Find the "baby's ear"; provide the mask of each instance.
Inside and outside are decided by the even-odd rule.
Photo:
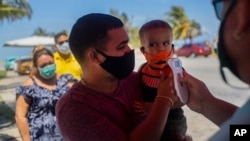
[[[145,49],[142,45],[140,48],[141,53],[143,53],[144,55]]]
[[[173,50],[175,46],[173,43],[172,46]]]
[[[174,53],[175,50],[175,46],[176,45],[172,44],[172,49]]]

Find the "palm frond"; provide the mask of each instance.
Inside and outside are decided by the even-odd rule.
[[[202,34],[201,29],[201,27],[199,23],[193,20],[190,20],[186,15],[184,8],[179,6],[172,6],[171,11],[167,13],[166,12],[167,17],[166,20],[169,21],[173,29],[174,39],[175,40],[184,40],[188,38],[191,39],[191,38],[199,35]]]
[[[6,20],[9,21],[13,21],[19,19],[23,19],[21,18],[28,17],[30,19],[32,14],[32,10],[29,4],[26,0],[13,0],[3,1],[1,0],[0,3],[0,21]]]

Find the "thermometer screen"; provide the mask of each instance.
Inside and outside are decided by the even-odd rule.
[[[174,67],[177,69],[181,68],[181,65],[179,61],[174,61]]]

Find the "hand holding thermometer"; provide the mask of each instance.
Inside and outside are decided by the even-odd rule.
[[[180,60],[181,59],[175,58],[171,58],[167,60],[167,62],[171,69],[173,73],[174,83],[177,94],[177,96],[181,99],[179,100],[183,103],[187,103],[188,97],[188,91],[186,85],[183,83],[178,81],[178,78],[183,77],[183,75],[182,70],[183,72],[182,64]]]

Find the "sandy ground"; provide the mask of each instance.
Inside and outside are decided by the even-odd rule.
[[[206,83],[210,91],[212,91],[216,97],[229,101],[239,106],[241,106],[250,96],[250,90],[238,90],[228,87],[221,79],[218,69],[218,60],[216,56],[211,56],[208,58],[203,57],[193,58],[180,58],[182,61],[184,67],[188,72],[202,80]],[[183,108],[187,118],[188,128],[188,134],[191,135],[194,141],[205,141],[219,129],[218,127],[201,115],[190,110],[188,107],[184,106]],[[15,94],[14,88],[22,82],[25,77],[18,76],[12,72],[12,73],[8,78],[0,80],[0,94],[5,101],[11,108],[15,109]],[[15,137],[15,139],[10,141],[19,141],[20,137],[17,129],[15,126],[0,129],[0,141],[4,141],[1,139],[1,135],[5,134],[11,137]],[[141,63],[145,61],[143,57],[137,49],[136,52],[136,62],[135,71]],[[0,66],[1,68],[1,63]]]

